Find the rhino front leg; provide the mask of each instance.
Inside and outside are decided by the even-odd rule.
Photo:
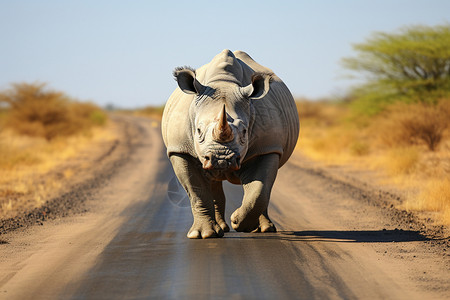
[[[231,216],[232,226],[236,231],[243,231],[247,232],[256,231],[260,231],[264,232],[275,231],[275,227],[268,217],[267,210],[270,198],[271,191],[277,174],[279,163],[279,154],[268,154],[255,158],[241,169],[240,177],[244,190],[244,196],[242,204]]]
[[[214,197],[215,215],[216,222],[217,222],[224,232],[229,232],[230,229],[225,220],[225,203],[226,201],[225,196],[223,190],[222,182],[220,181],[213,181],[211,185],[212,192]]]
[[[259,226],[256,230],[255,228],[255,232],[276,232],[276,228],[269,218],[268,213],[266,208],[265,212],[263,212],[259,218]]]
[[[196,239],[201,238],[222,237],[224,234],[222,228],[216,223],[215,216],[214,197],[211,188],[211,183],[203,174],[201,167],[195,159],[189,155],[175,154],[170,156],[170,158],[174,171],[180,182],[186,191],[190,199],[192,212],[194,220],[193,224],[187,235],[188,238]]]

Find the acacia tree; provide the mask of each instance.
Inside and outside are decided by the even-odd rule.
[[[352,46],[357,53],[355,57],[344,58],[342,62],[345,68],[365,75],[368,83],[360,90],[370,94],[372,100],[384,98],[394,98],[413,101],[434,102],[449,93],[450,89],[450,24],[432,27],[426,26],[416,26],[404,28],[397,33],[375,33],[363,43]]]

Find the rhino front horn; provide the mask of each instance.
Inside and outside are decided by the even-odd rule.
[[[232,140],[233,140],[234,136],[231,128],[227,121],[227,115],[225,107],[225,103],[218,117],[218,122],[215,127],[213,131],[213,139],[219,142],[228,142]]]

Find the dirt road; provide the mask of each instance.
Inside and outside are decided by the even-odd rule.
[[[167,198],[168,183],[174,175],[165,153],[158,125],[146,119],[130,118],[126,122],[137,127],[133,151],[130,156],[105,183],[94,189],[85,202],[87,212],[45,222],[43,226],[34,226],[25,230],[16,230],[0,237],[0,299],[264,299],[445,299],[450,293],[450,249],[446,250],[448,240],[431,240],[416,230],[416,225],[408,223],[408,216],[399,218],[397,210],[379,207],[365,191],[327,175],[327,170],[312,168],[301,158],[295,157],[280,170],[273,192],[269,213],[280,232],[268,234],[229,232],[222,239],[190,240],[185,237],[192,221],[189,207],[175,204]],[[243,193],[239,186],[226,185],[227,219],[238,206]]]

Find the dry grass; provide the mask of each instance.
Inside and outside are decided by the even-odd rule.
[[[83,134],[71,136],[63,139],[61,138],[49,141],[41,137],[21,136],[12,131],[7,130],[0,133],[0,147],[1,151],[0,168],[0,217],[12,216],[16,212],[28,208],[40,206],[56,192],[65,186],[66,182],[76,176],[80,170],[93,167],[88,163],[91,152],[95,153],[94,149],[110,143],[117,138],[116,134],[113,128],[114,124],[110,123],[106,126],[93,128],[89,135]]]
[[[435,178],[431,180],[428,180],[421,190],[421,192],[407,200],[405,204],[404,203],[405,208],[412,210],[423,210],[441,213],[441,218],[445,224],[450,224],[450,178],[445,178],[439,179]]]
[[[349,158],[346,152],[351,143],[355,141],[356,132],[347,126],[344,121],[345,117],[350,112],[346,107],[339,104],[320,102],[298,101],[297,108],[301,122],[300,131],[300,141],[297,147],[309,156],[330,163],[338,161],[341,162],[346,162]],[[347,134],[342,134],[344,129]]]
[[[70,143],[74,140],[90,138],[94,127],[105,125],[107,118],[105,114],[100,108],[93,104],[72,101],[62,93],[45,89],[45,84],[23,84],[14,84],[12,89],[0,93],[0,104],[4,104],[0,116],[0,168],[4,170],[12,169],[22,166],[31,166],[42,162],[46,153],[54,154],[57,150],[61,154],[74,152],[77,148],[76,143]]]
[[[369,168],[383,173],[385,179],[383,183],[393,184],[410,195],[404,204],[407,209],[428,211],[429,210],[438,211],[443,223],[450,224],[450,197],[449,193],[450,163],[450,100],[443,100],[435,106],[420,104],[398,104],[392,106],[381,114],[374,117],[353,115],[349,106],[323,102],[319,103],[300,101],[298,107],[301,123],[300,139],[297,149],[313,159],[330,164],[350,164],[358,168]]]
[[[24,207],[37,207],[47,200],[49,195],[60,189],[66,180],[74,175],[74,171],[68,162],[90,148],[95,143],[107,142],[114,138],[106,123],[106,115],[95,105],[88,103],[80,103],[71,100],[61,92],[50,91],[40,84],[15,84],[12,89],[0,93],[1,108],[0,115],[0,217],[8,216]],[[22,203],[22,199],[27,199],[28,203]]]
[[[403,147],[401,148],[397,148],[389,149],[383,156],[383,165],[385,169],[391,176],[408,175],[417,172],[417,168],[420,156],[418,149],[413,147]]]
[[[23,83],[19,84],[14,84],[11,89],[0,93],[0,101],[8,106],[8,111],[5,117],[4,126],[13,130],[19,134],[44,138],[50,140],[60,137],[64,137],[89,131],[93,126],[102,125],[106,122],[106,115],[96,105],[89,103],[81,103],[72,100],[61,92],[46,89],[44,84],[32,84]]]
[[[147,107],[135,109],[133,110],[125,110],[119,111],[122,113],[131,114],[137,116],[148,117],[152,119],[159,120],[161,120],[164,109],[164,106],[147,106]]]

